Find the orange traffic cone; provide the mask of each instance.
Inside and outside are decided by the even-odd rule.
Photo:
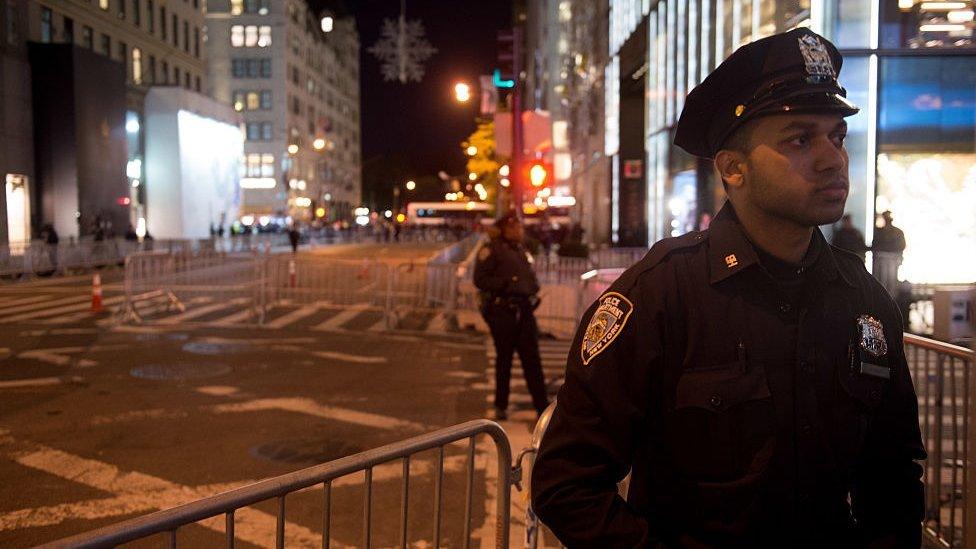
[[[296,288],[296,268],[294,260],[290,260],[288,266],[289,280],[289,284],[291,288]]]
[[[93,277],[92,297],[91,310],[93,314],[101,313],[103,311],[102,296],[102,291],[100,274],[96,273]]]

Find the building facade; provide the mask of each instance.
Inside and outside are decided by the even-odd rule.
[[[100,229],[121,234],[129,223],[145,217],[142,122],[145,93],[153,85],[178,86],[199,92],[207,88],[203,0],[7,0],[2,11],[2,72],[3,133],[0,137],[0,164],[8,188],[3,210],[6,221],[0,224],[0,241],[29,240],[43,224],[53,223],[62,236],[85,236]],[[57,99],[57,94],[86,106],[85,92],[122,98],[119,114],[113,104],[99,120],[91,119],[92,109],[69,109],[65,115],[78,117],[63,124],[47,124],[36,100]],[[57,182],[46,176],[47,189],[37,177],[44,167],[59,166]],[[77,167],[67,172],[54,160],[74,156],[78,158]],[[90,139],[103,139],[104,154],[92,154]],[[51,62],[57,63],[70,79],[45,70]],[[62,81],[67,88],[50,88],[51,82]],[[70,212],[53,213],[54,204]],[[97,75],[117,73],[119,77],[101,78]],[[73,195],[75,200],[54,199]],[[75,135],[64,137],[70,127]],[[61,52],[55,45],[69,47]],[[65,191],[74,184],[76,191]],[[7,208],[13,203],[18,211]]]
[[[211,88],[214,98],[232,106],[244,115],[245,161],[242,167],[242,189],[241,218],[244,224],[286,223],[288,218],[304,221],[333,221],[351,218],[353,209],[359,204],[361,189],[359,101],[359,40],[353,19],[328,12],[315,12],[302,0],[211,0],[208,5],[208,45]]]
[[[591,222],[599,230],[609,227],[604,235],[590,233],[590,242],[623,246],[644,245],[700,227],[704,214],[713,214],[725,200],[710,163],[698,159],[673,146],[673,130],[687,93],[739,45],[799,26],[807,26],[831,39],[846,57],[840,80],[862,112],[848,119],[851,190],[847,210],[870,244],[877,218],[884,210],[893,212],[895,224],[905,230],[907,245],[900,279],[918,283],[971,282],[976,279],[976,230],[976,85],[973,2],[924,2],[909,0],[656,0],[611,0],[607,3],[605,56],[593,53],[594,34],[571,34],[567,52],[576,67],[567,86],[570,113],[570,146],[574,154],[573,173],[581,213],[609,216],[609,223]],[[574,29],[597,25],[582,13],[601,13],[600,2],[567,0]],[[603,104],[595,107],[602,117],[602,137],[593,117],[578,119],[574,107],[594,101],[594,88],[603,90]],[[609,192],[598,190],[600,183],[588,180],[582,154],[593,166],[608,165]],[[602,140],[602,152],[591,144]]]

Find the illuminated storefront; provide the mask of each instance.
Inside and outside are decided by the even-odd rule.
[[[647,245],[666,236],[682,234],[699,227],[703,216],[722,206],[721,185],[716,185],[710,162],[701,161],[672,146],[673,130],[687,93],[736,48],[746,42],[805,25],[833,40],[845,57],[841,80],[851,100],[863,109],[848,120],[851,190],[847,210],[870,244],[877,216],[887,209],[893,213],[895,225],[903,229],[908,243],[899,278],[916,283],[970,282],[976,280],[976,106],[976,47],[974,43],[974,1],[926,2],[907,0],[800,0],[780,1],[738,0],[611,0],[609,48],[610,61],[606,70],[606,153],[613,165],[612,190],[613,242],[617,242],[626,201],[620,192],[627,187],[619,141],[636,122],[621,113],[622,85],[636,73],[619,69],[620,55],[635,33],[646,32],[644,133],[644,197]]]

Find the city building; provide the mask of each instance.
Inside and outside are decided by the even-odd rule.
[[[725,198],[709,162],[692,157],[673,145],[673,130],[687,93],[739,45],[799,26],[807,26],[831,39],[846,57],[840,80],[862,112],[849,118],[850,192],[847,210],[870,244],[878,215],[889,209],[908,240],[899,278],[915,283],[972,282],[976,275],[976,215],[976,131],[976,52],[973,1],[927,2],[908,0],[608,0],[561,0],[555,9],[569,11],[566,57],[572,62],[565,84],[574,192],[579,201],[574,215],[591,227],[586,236],[593,245],[641,246],[700,227],[705,214],[714,214]],[[591,219],[608,215],[609,221]]]
[[[2,119],[0,139],[0,168],[5,176],[4,222],[0,223],[0,242],[29,240],[43,224],[51,223],[63,237],[89,236],[97,231],[120,234],[146,216],[145,187],[149,183],[142,169],[144,137],[141,131],[146,93],[151,86],[177,86],[200,93],[207,88],[204,17],[205,6],[203,0],[8,0],[3,6],[0,45]]]
[[[241,183],[243,194],[240,211],[243,224],[286,224],[288,219],[332,221],[351,219],[355,207],[359,205],[361,190],[359,101],[359,41],[353,18],[324,7],[313,8],[303,0],[210,0],[207,13],[209,72],[213,98],[232,106],[244,116],[245,141]]]

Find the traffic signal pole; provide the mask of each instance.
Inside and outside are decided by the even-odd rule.
[[[514,26],[512,32],[512,56],[513,78],[515,85],[512,91],[511,107],[512,111],[512,151],[510,163],[511,196],[516,215],[520,220],[522,217],[523,194],[525,182],[522,172],[523,140],[522,121],[522,93],[523,85],[521,75],[522,70],[521,63],[521,38],[522,30],[520,26]]]

